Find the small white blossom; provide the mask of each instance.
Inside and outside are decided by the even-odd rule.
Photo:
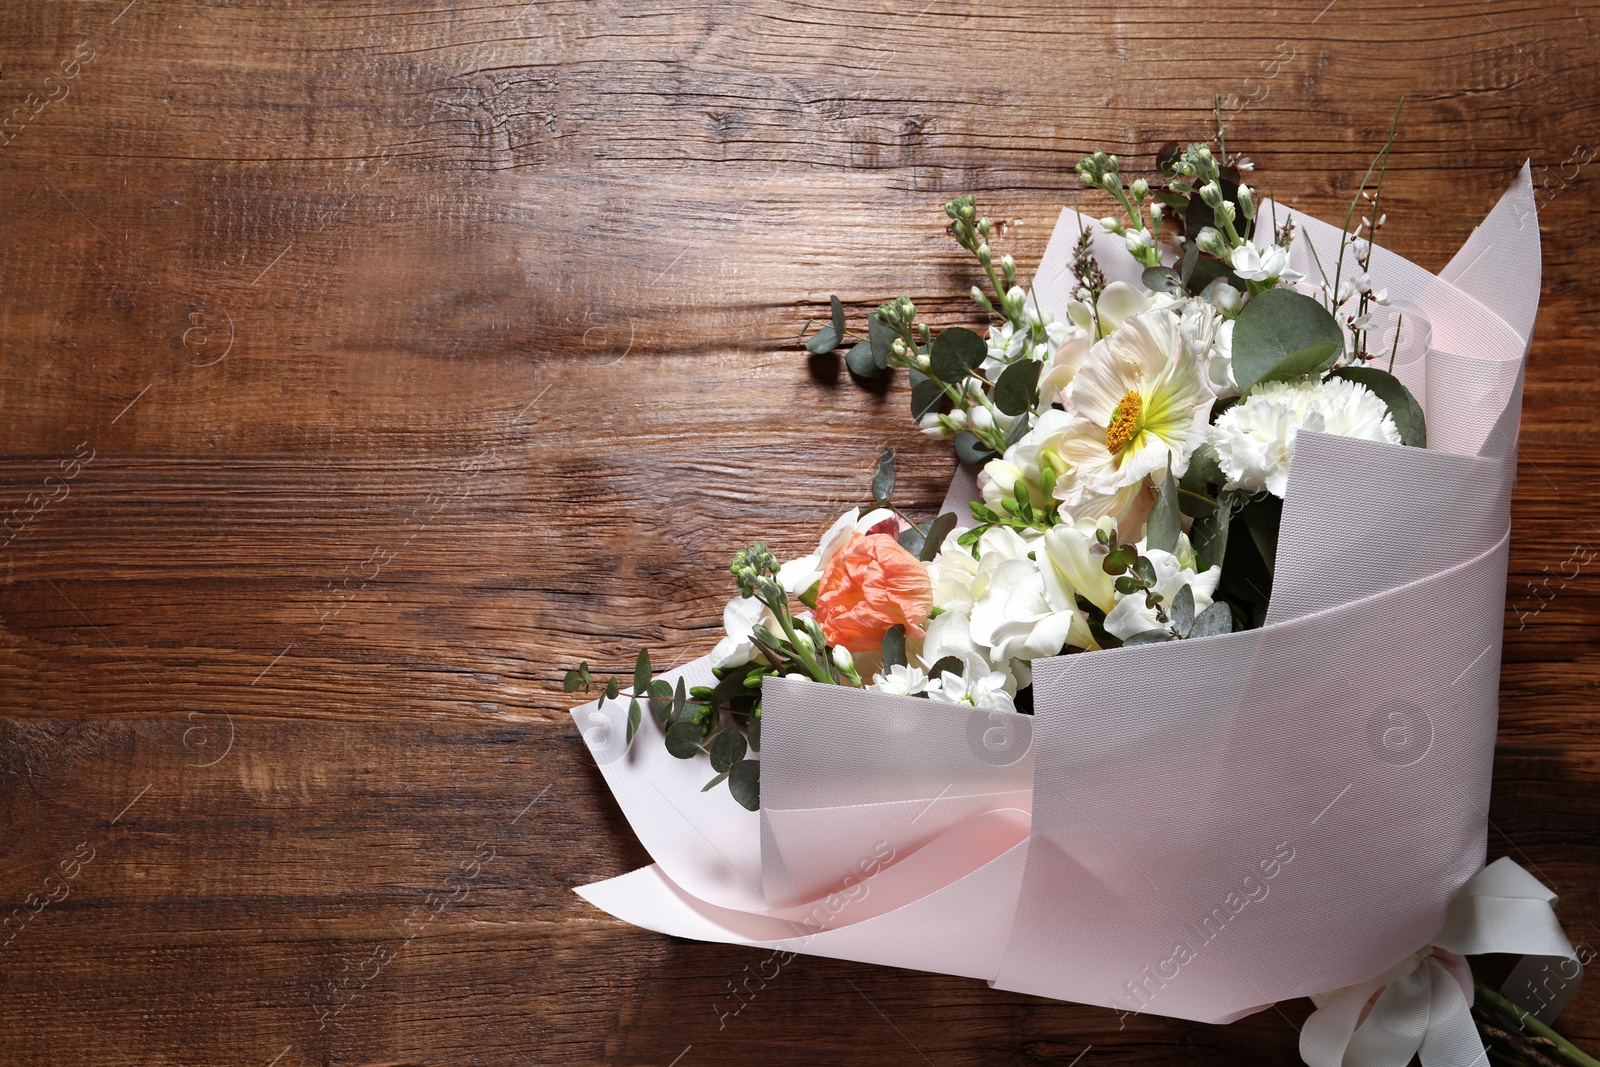
[[[903,665],[896,665],[889,668],[888,673],[875,675],[868,689],[893,695],[912,697],[926,693],[930,684],[929,675],[919,667]]]
[[[945,702],[995,710],[1012,712],[1016,710],[1014,700],[1005,688],[1006,676],[996,671],[969,680],[962,676],[944,672],[931,686],[928,691],[929,698]]]

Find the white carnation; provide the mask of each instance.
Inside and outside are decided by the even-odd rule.
[[[1338,378],[1323,382],[1313,380],[1262,383],[1246,400],[1223,413],[1208,431],[1208,439],[1228,480],[1227,487],[1255,492],[1264,490],[1282,498],[1286,493],[1288,474],[1297,436],[1301,429],[1398,444],[1401,439],[1386,406],[1376,395],[1357,383]]]

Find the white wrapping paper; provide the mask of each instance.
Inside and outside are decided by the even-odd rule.
[[[1000,988],[1134,1011],[1221,1023],[1280,1000],[1376,980],[1440,936],[1451,899],[1482,869],[1496,720],[1509,520],[1523,366],[1539,292],[1539,243],[1528,168],[1439,277],[1380,248],[1370,271],[1395,304],[1432,322],[1432,347],[1404,373],[1426,399],[1428,450],[1302,433],[1291,470],[1267,626],[1220,637],[1067,656],[1035,662],[1035,716],[995,713],[785,679],[765,684],[761,813],[743,812],[720,790],[701,794],[709,766],[670,758],[649,715],[630,749],[620,743],[625,700],[572,714],[654,865],[577,891],[597,906],[633,924],[678,936],[775,948],[987,979]],[[1081,220],[1064,211],[1033,284],[1041,306],[1063,316],[1072,285],[1067,263]],[[1297,214],[1297,269],[1315,271],[1303,243],[1313,241],[1325,266],[1337,257],[1338,230]],[[1138,277],[1118,240],[1095,235],[1108,276]],[[946,508],[960,508],[976,491],[969,472],[957,474]],[[692,684],[711,678],[703,660],[682,669]]]

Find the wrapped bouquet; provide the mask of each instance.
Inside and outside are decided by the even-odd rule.
[[[566,688],[604,690],[572,715],[654,865],[577,890],[594,905],[637,925],[673,935],[969,976],[1006,989],[1133,1012],[1225,1023],[1289,997],[1314,997],[1300,1052],[1315,1065],[1487,1063],[1472,1011],[1497,1020],[1498,1055],[1593,1063],[1544,1029],[1535,1012],[1473,982],[1463,956],[1494,951],[1575,960],[1540,883],[1507,859],[1484,867],[1522,370],[1539,295],[1539,238],[1527,169],[1439,276],[1380,247],[1387,144],[1363,179],[1342,227],[1305,217],[1261,195],[1218,131],[1216,141],[1164,148],[1148,173],[1128,181],[1116,157],[1094,152],[1076,169],[1115,209],[1104,219],[1065,210],[1027,289],[971,196],[946,204],[950,235],[976,258],[987,332],[925,324],[906,297],[881,305],[854,337],[840,301],[806,345],[816,355],[840,349],[857,376],[909,375],[911,414],[928,434],[951,440],[961,464],[940,515],[917,518],[894,507],[894,455],[882,456],[868,496],[823,534],[814,552],[782,562],[759,543],[736,555],[724,636],[708,657],[659,675],[641,651],[631,683],[571,671]]]

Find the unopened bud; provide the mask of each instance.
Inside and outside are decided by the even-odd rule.
[[[1203,201],[1214,209],[1220,207],[1224,200],[1220,185],[1215,181],[1210,181],[1201,186],[1199,191]]]
[[[1144,178],[1139,178],[1134,181],[1131,186],[1131,191],[1135,200],[1142,200],[1148,195],[1149,189],[1148,183]]]

